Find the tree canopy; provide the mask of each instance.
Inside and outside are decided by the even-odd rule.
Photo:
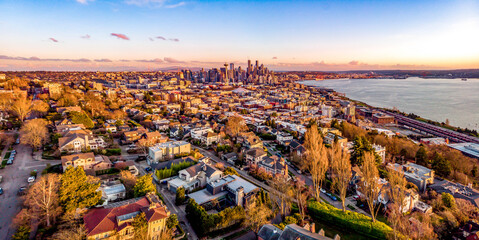
[[[102,194],[101,191],[97,191],[100,185],[97,179],[86,175],[83,168],[79,167],[75,168],[69,167],[61,177],[60,196],[60,201],[62,205],[66,212],[70,212],[74,211],[78,208],[86,208],[97,205],[100,202]]]

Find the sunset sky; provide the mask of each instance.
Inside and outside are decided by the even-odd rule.
[[[155,70],[173,66],[188,67],[219,67],[225,62],[233,62],[244,66],[247,59],[258,60],[274,70],[303,70],[422,69],[479,68],[479,1],[320,1],[251,1],[125,0],[0,0],[0,70]]]

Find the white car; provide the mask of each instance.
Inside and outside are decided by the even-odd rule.
[[[30,176],[27,181],[29,183],[31,183],[35,181],[35,177],[34,176]]]

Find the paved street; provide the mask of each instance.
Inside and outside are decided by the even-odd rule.
[[[10,238],[14,231],[11,227],[12,220],[21,208],[21,200],[17,193],[18,189],[22,186],[28,186],[27,179],[30,176],[30,172],[36,169],[38,172],[39,176],[46,167],[46,163],[57,164],[61,161],[34,160],[31,154],[31,148],[23,144],[12,146],[18,152],[12,165],[7,165],[4,169],[0,169],[0,173],[3,177],[3,181],[0,185],[4,189],[4,194],[0,196],[0,211],[1,215],[0,220],[0,240],[5,240]],[[1,155],[3,161],[3,157],[6,152],[7,151],[3,151]]]

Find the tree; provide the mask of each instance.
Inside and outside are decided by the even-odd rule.
[[[442,193],[441,196],[442,201],[445,207],[452,209],[456,209],[456,204],[455,199],[451,194],[447,193]]]
[[[353,151],[351,154],[351,164],[361,166],[363,163],[364,159],[363,159],[366,152],[375,153],[373,148],[369,141],[365,138],[367,137],[361,136],[363,137],[355,137],[353,141]],[[379,160],[380,162],[380,159],[376,159]],[[373,156],[376,157],[376,155]]]
[[[34,184],[30,187],[26,196],[25,203],[29,210],[29,212],[33,217],[41,222],[45,222],[47,227],[51,226],[52,222],[62,213],[61,208],[59,205],[59,198],[58,193],[60,186],[60,177],[56,174],[50,174],[43,176]]]
[[[304,143],[306,150],[305,159],[304,157],[302,167],[310,172],[312,179],[314,188],[313,192],[316,199],[320,199],[320,188],[322,188],[322,182],[325,178],[325,174],[328,169],[329,164],[327,156],[326,148],[323,143],[323,138],[319,133],[317,125],[312,125],[307,131],[305,135],[305,139]]]
[[[148,223],[144,212],[142,212],[138,214],[133,218],[132,226],[134,227],[134,239],[137,240],[147,240],[148,238]]]
[[[290,204],[290,200],[289,196],[291,196],[291,185],[288,180],[284,175],[276,174],[278,175],[275,175],[273,180],[268,181],[269,185],[276,191],[271,191],[272,194],[276,196],[277,203],[280,209],[280,213],[283,217],[286,216],[286,213]]]
[[[29,226],[20,226],[17,230],[15,234],[13,235],[12,236],[12,240],[29,240],[29,238],[31,230]]]
[[[86,105],[87,107],[90,111],[93,118],[99,113],[105,110],[106,107],[103,101],[97,97],[94,93],[89,91],[86,95],[85,98]]]
[[[32,110],[38,114],[36,115],[43,116],[48,112],[48,111],[50,107],[49,104],[41,100],[34,100],[32,104]]]
[[[23,122],[32,109],[32,103],[30,99],[29,99],[25,96],[20,96],[14,101],[11,107],[11,109],[19,119],[22,123]]]
[[[304,221],[304,220],[306,213],[305,213],[307,205],[307,198],[309,194],[308,189],[305,184],[303,180],[299,180],[297,181],[296,181],[291,189],[292,189],[291,193],[293,198],[295,199],[295,204],[296,202],[301,218],[301,222]]]
[[[247,128],[243,118],[235,115],[236,116],[233,116],[229,117],[226,125],[226,129],[230,134],[231,136],[236,138],[240,132],[245,131]]]
[[[72,123],[77,124],[82,124],[87,128],[93,128],[94,126],[94,122],[89,118],[87,114],[83,112],[78,112],[74,111],[68,113],[70,118],[71,118]]]
[[[39,119],[34,119],[30,120],[25,124],[24,124],[20,130],[21,139],[22,143],[26,144],[31,146],[32,148],[37,149],[43,145],[48,139],[49,138],[48,134],[47,123],[44,119],[38,118]]]
[[[135,185],[137,180],[135,176],[128,170],[124,170],[120,172],[120,179],[121,181],[124,185],[129,196],[133,196],[133,189]]]
[[[329,151],[329,159],[331,163],[332,167],[332,173],[333,187],[338,193],[342,203],[342,209],[345,213],[345,200],[347,192],[347,188],[348,188],[351,177],[351,168],[350,157],[349,153],[338,144],[334,144],[332,148]]]
[[[375,158],[373,154],[367,151],[364,156],[364,161],[360,169],[361,171],[361,181],[359,184],[359,188],[360,192],[364,195],[372,217],[372,221],[375,222],[376,218],[377,212],[379,208],[375,203],[377,200],[380,192],[379,173],[378,168],[377,170]]]
[[[245,218],[243,222],[243,224],[247,227],[251,227],[251,228],[255,233],[259,233],[258,232],[261,227],[262,226],[268,222],[268,217],[272,214],[272,210],[263,204],[251,204],[246,207],[245,212]]]
[[[428,157],[427,152],[424,146],[421,146],[416,153],[415,160],[416,158],[416,163],[425,166],[427,166],[428,161]]]
[[[100,185],[98,179],[86,175],[83,168],[79,167],[75,168],[69,167],[61,177],[60,196],[60,202],[64,209],[68,213],[72,213],[78,208],[86,208],[97,205],[101,199],[102,194],[101,191],[97,191]]]
[[[390,187],[387,193],[391,203],[388,208],[388,221],[390,222],[393,229],[393,235],[394,239],[397,239],[397,234],[398,230],[402,228],[401,226],[406,220],[403,215],[404,200],[406,193],[406,179],[404,178],[404,174],[401,169],[395,169],[394,167],[390,167],[388,173],[388,178]]]
[[[185,190],[183,187],[181,187],[177,189],[176,192],[175,204],[178,205],[180,205],[184,203],[186,199]]]
[[[134,196],[137,197],[145,196],[147,193],[152,192],[156,193],[156,188],[153,182],[153,179],[151,174],[147,174],[138,178],[136,183],[133,189],[134,192]]]
[[[448,177],[451,174],[452,168],[450,163],[442,154],[435,152],[433,158],[432,167],[436,172],[439,175],[444,177]]]
[[[176,214],[171,214],[167,219],[166,223],[166,227],[170,229],[175,228],[179,223],[178,219]]]
[[[82,224],[77,226],[73,226],[68,228],[63,228],[53,235],[52,239],[55,240],[62,240],[66,239],[71,240],[81,240],[86,239],[87,233],[85,228]]]
[[[239,175],[235,169],[231,167],[227,167],[224,171],[224,175],[235,175],[239,176]]]

